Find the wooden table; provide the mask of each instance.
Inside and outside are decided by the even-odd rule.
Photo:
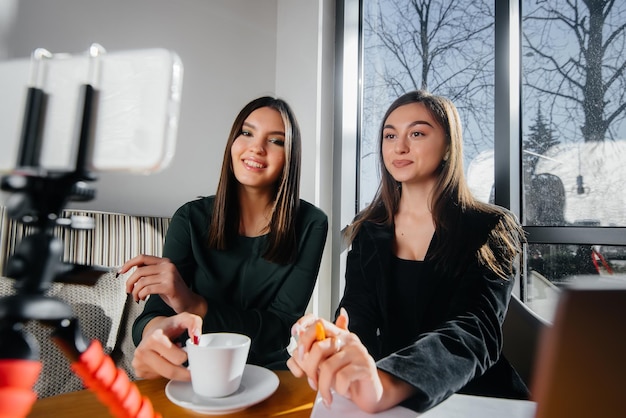
[[[238,412],[226,415],[231,418],[242,417],[278,417],[283,418],[310,417],[316,394],[308,385],[306,379],[297,379],[288,371],[275,371],[280,381],[279,386],[274,394],[267,399],[260,403]],[[99,402],[93,393],[88,390],[83,390],[40,399],[35,403],[29,417],[64,417],[111,418],[108,408]],[[141,380],[135,382],[142,395],[150,399],[154,407],[164,418],[173,417],[195,417],[206,416],[180,407],[171,402],[165,394],[166,379],[156,379],[152,380]]]

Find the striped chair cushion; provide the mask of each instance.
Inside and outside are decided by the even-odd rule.
[[[134,378],[130,361],[134,348],[130,339],[130,328],[135,317],[140,311],[142,305],[137,305],[125,294],[125,276],[115,277],[116,270],[128,259],[142,253],[161,256],[164,238],[169,224],[169,218],[150,217],[92,211],[65,210],[64,217],[85,216],[93,218],[95,229],[83,230],[56,228],[55,233],[62,241],[64,246],[63,259],[67,262],[88,265],[96,265],[110,268],[110,272],[103,275],[94,286],[54,283],[46,294],[60,298],[71,306],[86,337],[100,340],[105,349],[130,376]],[[38,340],[44,368],[35,389],[40,398],[83,388],[80,380],[72,374],[67,361],[55,345],[47,337],[52,330],[36,322],[29,322],[26,327]],[[0,211],[1,236],[0,243],[0,271],[4,272],[6,261],[14,252],[22,238],[33,232],[33,228],[23,225],[8,218],[4,207]],[[0,278],[0,296],[14,293],[12,279]]]

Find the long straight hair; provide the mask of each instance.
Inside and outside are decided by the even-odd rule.
[[[501,262],[513,259],[521,250],[521,239],[523,232],[514,217],[508,212],[499,207],[482,202],[474,198],[465,179],[463,167],[462,126],[457,109],[449,99],[431,94],[423,90],[417,90],[406,93],[395,100],[387,110],[383,118],[378,135],[379,164],[382,175],[381,183],[373,200],[356,218],[346,231],[347,241],[351,243],[365,221],[386,225],[393,225],[394,217],[398,210],[401,194],[401,186],[386,169],[382,155],[383,129],[390,114],[399,107],[414,103],[422,103],[444,131],[445,139],[448,151],[439,166],[437,180],[435,184],[430,203],[435,225],[435,233],[441,236],[455,235],[458,226],[459,214],[470,210],[502,216],[491,237],[498,247],[496,255],[490,246],[483,246],[479,251],[478,257],[501,277],[505,278],[510,266],[503,266]],[[445,269],[453,254],[447,247],[450,243],[440,239],[439,245],[433,248],[433,258],[438,258]]]
[[[294,261],[297,255],[296,219],[299,206],[299,191],[301,160],[301,137],[299,127],[294,114],[289,105],[282,99],[265,96],[251,101],[240,111],[231,128],[224,154],[220,178],[217,189],[209,230],[209,249],[228,250],[238,234],[240,222],[240,204],[238,198],[238,189],[239,183],[234,174],[231,152],[232,145],[241,133],[244,122],[252,112],[260,108],[267,107],[274,109],[280,113],[285,127],[285,140],[284,144],[285,162],[281,175],[275,184],[272,209],[266,248],[263,255],[265,260],[279,264],[286,264]]]

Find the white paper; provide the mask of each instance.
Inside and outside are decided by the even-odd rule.
[[[400,406],[375,414],[369,414],[360,410],[349,400],[334,393],[332,405],[328,408],[323,404],[321,396],[318,394],[310,418],[413,418],[417,417],[424,418],[508,418],[534,418],[537,403],[531,401],[515,400],[467,395],[455,394],[445,401],[426,412],[421,414]]]
[[[420,415],[416,412],[406,408],[398,406],[388,410],[373,415],[362,411],[353,403],[349,400],[337,394],[333,394],[333,400],[329,409],[324,405],[321,397],[318,392],[315,401],[314,406],[312,411],[311,418],[364,418],[374,416],[378,418],[414,418]]]

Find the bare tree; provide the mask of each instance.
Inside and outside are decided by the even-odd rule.
[[[366,69],[373,91],[381,85],[389,96],[397,96],[412,89],[425,89],[452,99],[461,112],[466,126],[471,124],[493,132],[493,25],[493,1],[391,0],[382,0],[377,2],[372,1],[364,13],[364,31],[366,42]],[[491,141],[493,137],[483,131],[474,138],[477,142]],[[484,144],[476,143],[476,148],[484,148]]]
[[[575,137],[578,129],[584,141],[603,141],[608,138],[615,139],[621,123],[626,117],[626,4],[621,0],[534,0],[525,2],[523,37],[525,86],[533,90],[538,98],[548,99],[550,117],[566,123],[556,123],[564,137]]]

